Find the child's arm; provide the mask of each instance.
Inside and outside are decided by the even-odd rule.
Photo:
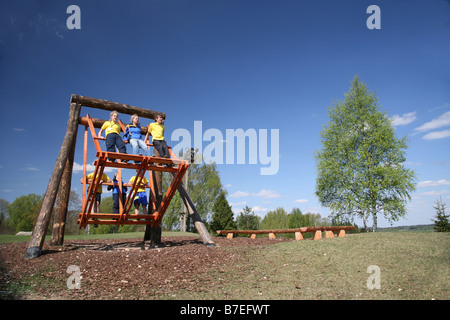
[[[144,139],[144,142],[147,144],[149,141],[149,136],[151,135],[151,131],[150,126],[149,124],[147,128],[147,133]]]
[[[123,141],[125,144],[128,143],[130,132],[129,127],[127,124],[126,131],[123,137]]]

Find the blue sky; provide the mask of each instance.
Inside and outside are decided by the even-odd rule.
[[[124,103],[167,113],[166,138],[171,147],[178,143],[170,139],[175,129],[186,129],[194,136],[194,121],[201,121],[203,130],[216,129],[225,135],[226,129],[262,130],[279,129],[279,171],[273,175],[260,175],[261,164],[235,164],[218,164],[222,181],[228,191],[228,201],[237,213],[247,204],[260,216],[280,206],[289,212],[293,207],[327,216],[329,211],[319,205],[314,195],[316,171],[313,153],[321,147],[319,133],[328,120],[326,108],[343,99],[356,73],[376,93],[382,110],[392,117],[398,137],[409,137],[406,165],[417,172],[417,189],[408,205],[408,215],[393,225],[428,224],[435,213],[432,205],[440,197],[448,204],[450,199],[450,169],[449,155],[450,127],[450,2],[445,0],[401,1],[358,0],[334,1],[198,1],[3,1],[0,5],[0,102],[1,118],[0,197],[12,202],[17,197],[31,193],[44,194],[66,130],[71,93]],[[69,30],[66,25],[68,5],[77,4],[81,10],[81,29]],[[368,30],[366,22],[370,15],[365,10],[374,3],[381,9],[381,29]],[[82,113],[107,120],[108,112],[83,107]],[[75,162],[82,165],[82,127],[80,127]],[[81,195],[81,171],[74,171],[72,187]],[[390,225],[381,215],[378,220],[379,227]],[[93,145],[91,141],[88,162],[94,161]],[[127,122],[129,117],[122,114],[121,119]],[[202,141],[203,149],[211,142]]]

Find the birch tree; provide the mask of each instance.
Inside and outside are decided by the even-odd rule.
[[[323,206],[328,207],[332,210],[332,216],[350,218],[358,217],[362,219],[367,230],[367,219],[372,218],[373,222],[373,232],[377,230],[377,215],[381,213],[389,222],[396,221],[401,217],[405,216],[407,201],[411,199],[411,194],[415,189],[415,175],[414,171],[405,167],[407,143],[406,137],[397,138],[393,127],[386,113],[380,111],[375,94],[368,91],[367,85],[362,82],[355,75],[349,92],[345,94],[345,101],[336,103],[328,111],[329,122],[322,128],[321,137],[322,148],[315,153],[317,171],[316,186],[316,195]]]

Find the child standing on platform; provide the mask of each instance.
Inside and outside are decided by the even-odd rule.
[[[119,207],[120,209],[119,202],[119,188],[118,173],[114,173],[114,178],[113,180],[114,186],[108,186],[107,189],[108,191],[113,190],[113,202],[114,200],[113,209],[113,213],[119,213]],[[123,180],[119,182],[122,183],[122,196],[121,203],[122,201],[122,206],[125,204],[127,195],[127,187],[123,185]]]
[[[110,120],[105,122],[102,126],[98,134],[99,137],[101,137],[103,130],[105,133],[107,152],[116,152],[116,145],[120,153],[128,154],[127,153],[125,144],[120,135],[121,129],[120,125],[117,123],[118,119],[118,112],[113,110],[110,114]],[[120,160],[126,163],[129,161],[127,160]],[[115,159],[108,159],[111,161],[115,162]]]
[[[105,182],[109,182],[111,181],[109,177],[104,173],[102,173],[102,176],[100,180],[100,184],[97,189],[95,197],[95,201],[92,208],[92,213],[99,213],[99,207],[101,202],[102,188],[102,183]],[[94,183],[93,179],[94,175],[94,171],[86,176],[86,183],[90,184]],[[90,226],[89,224],[86,228],[86,233],[89,234],[90,230]],[[96,224],[94,224],[94,227],[96,228],[99,226]],[[83,183],[83,178],[79,181]]]
[[[150,134],[152,136],[152,140],[154,147],[159,153],[160,157],[166,158],[170,158],[169,151],[167,144],[164,138],[164,132],[165,130],[164,121],[161,115],[157,115],[155,118],[155,122],[148,125],[148,131],[145,137],[145,142],[147,142]]]
[[[147,146],[147,145],[142,139],[141,130],[141,126],[139,120],[139,115],[135,114],[131,116],[131,123],[126,127],[126,131],[124,137],[124,141],[129,142],[132,148],[132,152],[135,156],[139,154],[139,149],[142,149],[142,156],[150,156],[150,151]]]
[[[148,206],[147,196],[146,192],[145,187],[149,187],[149,183],[147,179],[143,175],[140,186],[135,186],[138,188],[134,201],[135,210],[135,214],[139,214],[140,213],[139,208],[140,205],[142,205],[144,215],[147,214],[147,204]],[[136,178],[136,176],[130,177],[129,184],[133,184]],[[136,173],[138,172],[137,170]]]

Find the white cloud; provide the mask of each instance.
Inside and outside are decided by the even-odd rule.
[[[434,119],[414,129],[417,132],[424,132],[434,130],[443,127],[450,126],[450,111],[448,111],[443,114],[437,118]]]
[[[450,181],[449,181],[445,179],[440,179],[442,180],[434,181],[429,180],[420,182],[417,184],[417,188],[421,188],[432,187],[441,186],[450,185]]]
[[[406,113],[400,116],[401,115],[395,115],[390,118],[391,121],[393,126],[398,126],[410,124],[416,120],[416,112],[414,111],[415,112]]]
[[[446,103],[443,105],[434,107],[434,108],[428,110],[428,112],[430,112],[435,111],[440,109],[444,109],[450,106],[450,103]]]
[[[280,198],[281,196],[277,191],[264,189],[259,192],[255,194],[253,192],[252,196],[264,198],[268,199],[271,198]]]
[[[403,163],[406,165],[413,166],[419,166],[423,164],[420,162],[407,161]]]
[[[450,190],[444,190],[440,191],[430,191],[419,194],[422,196],[431,196],[435,197],[444,195],[445,194],[449,194],[450,192]]]
[[[79,173],[83,171],[83,165],[76,162],[74,162],[73,167],[73,173]],[[95,171],[95,166],[92,164],[87,164],[86,169],[88,174],[94,171]],[[109,167],[105,167],[104,171],[105,173],[110,172],[114,172],[118,169],[116,169]]]
[[[250,197],[248,196],[257,197],[268,199],[273,198],[280,198],[281,196],[277,191],[264,189],[256,193],[252,193],[245,191],[237,191],[230,195],[231,198]]]
[[[445,138],[450,137],[450,130],[444,130],[440,131],[435,131],[428,133],[422,137],[422,139],[427,140],[433,140]]]
[[[17,132],[21,132],[25,130],[24,128],[15,128],[14,126],[13,130]]]
[[[266,212],[270,210],[268,208],[264,208],[259,206],[254,206],[253,208],[252,206],[252,211],[256,214],[266,213]]]
[[[229,205],[234,206],[243,206],[247,204],[247,202],[245,201],[241,201],[243,202],[229,203]]]
[[[293,201],[295,203],[306,203],[309,201],[306,199],[298,199]]]
[[[231,198],[237,198],[250,196],[250,193],[249,192],[237,191],[230,195]]]
[[[41,171],[37,168],[33,167],[29,166],[30,167],[23,168],[20,170],[27,171]]]

